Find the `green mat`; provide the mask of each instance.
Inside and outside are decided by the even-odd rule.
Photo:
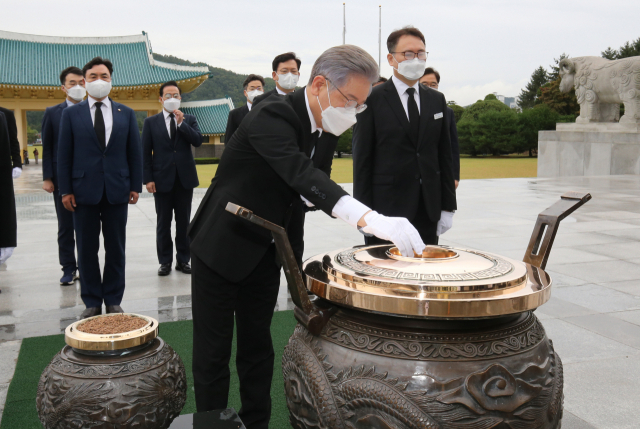
[[[23,339],[14,376],[10,385],[0,425],[0,429],[42,429],[36,410],[36,394],[39,377],[52,358],[64,345],[64,334],[54,336],[38,337]],[[296,325],[292,310],[274,313],[271,329],[275,351],[274,374],[271,392],[272,400],[272,414],[270,428],[278,429],[289,428],[287,407],[285,402],[281,364],[283,350]],[[192,360],[192,321],[185,321],[161,323],[159,329],[160,337],[175,349],[182,359],[186,368],[188,387],[187,402],[181,414],[196,413],[191,366]],[[234,339],[232,356],[230,362],[231,382],[228,406],[240,410],[239,384],[235,363],[236,344]]]

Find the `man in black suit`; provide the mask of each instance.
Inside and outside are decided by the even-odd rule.
[[[302,196],[321,210],[369,233],[391,240],[407,255],[415,251],[422,252],[424,246],[417,232],[406,219],[385,217],[373,211],[350,196],[323,172],[314,168],[305,148],[313,147],[320,133],[340,134],[356,122],[355,113],[364,109],[364,102],[378,76],[378,65],[366,51],[351,45],[342,45],[326,51],[316,60],[306,89],[281,97],[272,97],[255,106],[243,121],[224,151],[217,172],[190,226],[193,271],[192,290],[194,336],[193,361],[194,385],[198,412],[226,408],[230,377],[228,364],[231,353],[235,317],[237,332],[237,365],[242,403],[239,414],[248,429],[268,429],[271,405],[270,390],[274,359],[270,326],[280,284],[280,270],[270,232],[225,211],[227,203],[232,202],[252,210],[255,214],[281,226],[285,225],[293,202]]]
[[[359,115],[353,138],[354,180],[354,195],[359,201],[388,216],[400,216],[408,218],[419,232],[424,242],[428,244],[437,244],[439,236],[451,227],[456,204],[455,188],[451,147],[448,125],[444,118],[446,110],[446,100],[440,92],[428,90],[420,86],[418,80],[424,73],[426,58],[424,35],[415,27],[405,27],[390,34],[387,41],[389,63],[394,69],[394,76],[383,84],[376,86],[367,100],[369,108]],[[365,243],[374,244],[381,242],[375,237],[365,237]]]
[[[301,61],[294,52],[288,52],[276,56],[272,62],[272,77],[276,84],[276,88],[256,97],[254,104],[255,104],[273,95],[286,95],[292,92],[294,92],[299,79]]]
[[[123,313],[120,305],[125,287],[125,247],[128,204],[136,204],[142,187],[142,160],[140,138],[135,111],[107,97],[111,90],[112,62],[97,56],[86,64],[82,70],[86,88],[89,96],[86,100],[65,109],[62,114],[58,147],[58,184],[64,207],[73,213],[78,253],[78,264],[81,281],[81,295],[86,307],[80,317],[84,318],[102,314],[103,302],[107,313]],[[101,230],[106,254],[104,272],[101,276],[98,254]]]
[[[249,112],[251,110],[254,99],[264,93],[265,82],[263,77],[255,74],[250,74],[243,83],[244,94],[247,100],[246,104],[229,112],[225,136],[225,144],[230,141],[233,134],[237,129],[244,118]]]
[[[22,160],[20,154],[20,150],[21,150],[17,135],[17,126],[14,111],[1,107],[0,108],[0,113],[4,114],[10,145],[10,152],[12,163],[12,178],[16,179],[20,177],[22,172]]]
[[[195,116],[183,114],[180,110],[181,91],[176,81],[168,81],[161,86],[159,100],[163,107],[163,112],[145,119],[142,134],[144,170],[143,178],[147,191],[154,194],[157,217],[157,253],[160,266],[157,275],[164,276],[170,274],[173,257],[173,245],[171,237],[171,224],[174,212],[176,223],[176,270],[181,271],[185,274],[191,274],[189,244],[187,229],[190,220],[193,190],[199,183],[191,147],[199,147],[202,143],[202,137]]]
[[[446,111],[445,118],[448,124],[451,141],[453,163],[455,182],[455,188],[457,189],[460,179],[460,161],[459,146],[455,114],[451,107],[447,106]],[[426,87],[438,91],[439,89],[440,76],[439,72],[431,67],[426,68],[422,78],[420,78],[420,84]]]
[[[43,165],[43,190],[54,195],[54,204],[58,221],[58,238],[59,262],[62,267],[63,274],[59,284],[65,286],[73,285],[78,278],[75,251],[75,239],[72,213],[64,208],[58,187],[57,167],[58,140],[62,113],[66,108],[79,103],[84,99],[86,92],[82,71],[78,67],[72,66],[63,70],[60,75],[61,89],[66,95],[66,99],[60,104],[46,108],[42,123]]]

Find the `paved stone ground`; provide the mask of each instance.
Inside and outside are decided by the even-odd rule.
[[[552,299],[536,312],[564,363],[565,375],[565,416],[562,429],[636,429],[640,420],[640,390],[636,384],[640,377],[640,176],[615,176],[548,179],[504,179],[463,181],[458,191],[459,210],[454,219],[454,228],[443,236],[442,244],[481,249],[517,259],[523,256],[538,213],[555,202],[567,190],[589,191],[595,198],[562,223],[547,268],[554,281]],[[57,254],[55,214],[51,197],[40,190],[40,168],[31,164],[16,182],[19,226],[19,246],[12,257],[0,270],[0,412],[13,372],[21,338],[61,333],[83,310],[78,287],[61,287]],[[127,234],[127,287],[122,305],[126,311],[150,315],[162,321],[191,319],[190,277],[174,270],[168,277],[158,277],[155,247],[155,211],[152,197],[144,193],[138,204],[130,207]],[[307,256],[362,243],[361,235],[343,223],[318,212],[308,215],[306,230]],[[278,310],[292,308],[283,280],[278,300]],[[195,211],[205,190],[196,190],[193,205]],[[351,192],[351,184],[344,187]]]

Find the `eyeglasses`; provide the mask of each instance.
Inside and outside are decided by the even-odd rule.
[[[434,82],[430,83],[421,83],[426,87],[432,88],[434,89],[438,89],[439,85],[437,82]]]
[[[404,52],[389,52],[393,54],[394,54],[398,53],[403,54],[405,59],[407,60],[411,60],[417,57],[421,60],[426,60],[428,56],[428,52],[424,51],[415,52],[411,51],[406,51]]]
[[[181,99],[181,95],[179,94],[173,94],[165,93],[163,97],[163,98],[169,100],[167,99],[173,98],[177,99]]]
[[[325,76],[325,78],[347,101],[345,105],[344,104],[344,108],[349,109],[355,109],[357,113],[361,113],[367,108],[367,104],[358,104],[356,100],[352,100],[347,97],[342,91],[327,78]]]

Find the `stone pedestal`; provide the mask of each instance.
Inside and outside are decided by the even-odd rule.
[[[566,123],[558,123],[555,131],[540,131],[538,139],[538,177],[587,176],[598,176],[632,174],[640,174],[640,125],[636,124],[604,123],[588,123],[584,124]]]

